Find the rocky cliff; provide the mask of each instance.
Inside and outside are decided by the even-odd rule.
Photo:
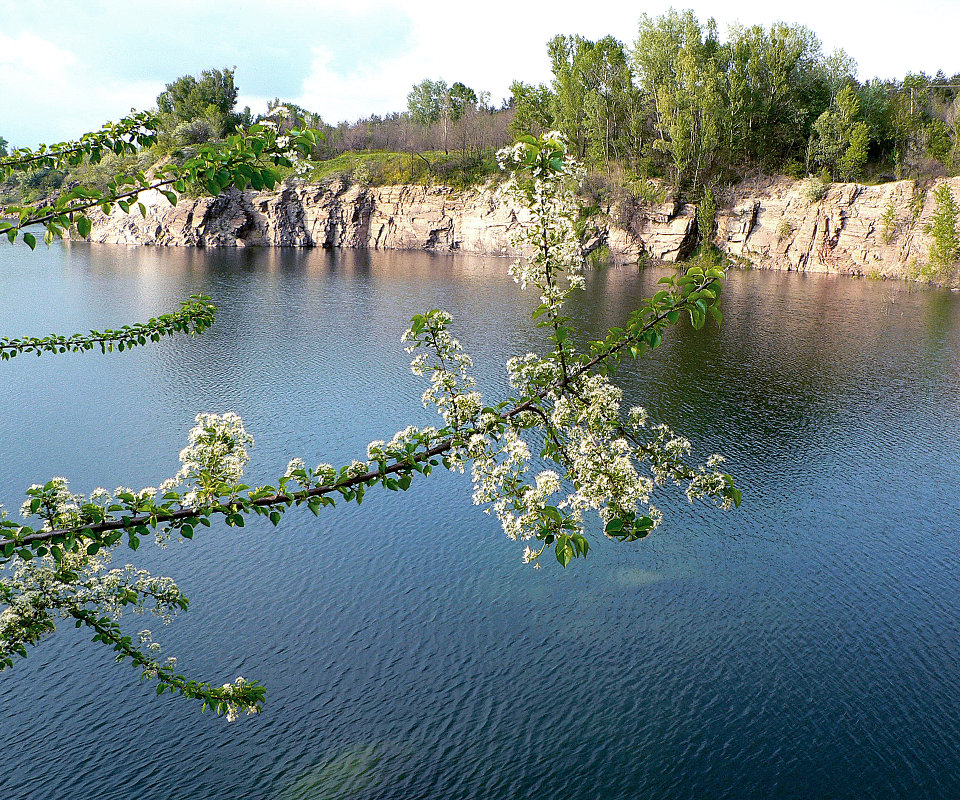
[[[423,249],[503,256],[516,255],[509,242],[514,228],[527,222],[526,213],[503,202],[493,190],[456,191],[450,188],[413,185],[367,188],[336,181],[324,186],[293,182],[273,192],[228,191],[216,198],[184,199],[174,207],[158,192],[146,192],[141,198],[148,211],[145,218],[136,212],[127,215],[118,209],[108,216],[92,212],[92,242],[214,247],[253,246],[344,247],[387,249]],[[587,246],[591,249],[606,245],[615,261],[632,263],[645,256],[654,260],[672,262],[687,255],[695,244],[695,206],[667,202],[632,215],[628,229],[601,222]]]
[[[503,256],[516,255],[509,243],[512,229],[527,222],[525,212],[507,205],[490,190],[456,191],[446,187],[394,186],[367,188],[336,181],[325,185],[290,183],[273,192],[229,191],[216,198],[184,199],[173,207],[157,192],[145,194],[146,218],[116,210],[110,215],[94,214],[91,238],[95,242],[213,247],[256,246],[342,247],[389,249],[423,249]],[[812,198],[808,183],[772,179],[736,188],[717,217],[717,245],[729,255],[758,267],[903,277],[914,275],[926,261],[930,241],[924,230],[933,213],[932,190],[918,196],[913,182],[904,181],[874,186],[832,184],[820,198]],[[631,263],[643,259],[673,263],[691,252],[697,241],[696,207],[671,201],[640,207],[629,214],[609,213],[585,245],[589,251],[606,245],[614,262]],[[960,199],[960,178],[948,179]]]
[[[760,185],[739,187],[725,210],[718,213],[717,245],[724,251],[757,267],[816,272],[835,272],[898,278],[930,276],[927,269],[931,239],[926,230],[935,210],[932,186],[925,191],[909,180],[871,186],[849,183],[829,184],[820,200],[811,195],[811,185],[805,181],[768,180]],[[946,179],[956,198],[960,199],[960,178]]]

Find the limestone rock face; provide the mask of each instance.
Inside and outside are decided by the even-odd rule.
[[[629,223],[629,230],[635,238],[643,243],[644,251],[652,260],[673,263],[686,257],[695,247],[697,239],[696,218],[696,205],[681,204],[672,199],[658,205],[648,208],[642,207],[634,213]]]
[[[499,256],[516,256],[509,239],[516,228],[530,222],[525,211],[510,206],[493,191],[407,185],[366,188],[340,181],[321,185],[292,181],[271,192],[229,190],[217,198],[183,199],[174,207],[156,191],[141,196],[148,215],[93,212],[91,239],[96,242],[211,247],[273,246],[417,249]],[[761,184],[738,186],[717,216],[716,244],[724,251],[757,267],[904,277],[914,273],[928,258],[930,238],[925,232],[935,207],[932,187],[914,204],[914,182],[903,181],[871,186],[849,183],[830,184],[821,200],[809,200],[804,182],[769,178]],[[625,217],[611,208],[587,239],[585,253],[606,246],[616,263],[635,263],[640,260],[674,263],[691,253],[697,241],[696,206],[671,200],[637,208]],[[960,201],[960,178],[946,179]]]
[[[346,247],[384,249],[420,249],[500,256],[517,255],[509,240],[516,227],[530,222],[526,211],[511,207],[490,190],[457,191],[450,188],[409,185],[368,188],[336,182],[325,185],[292,183],[270,192],[228,190],[217,198],[183,199],[174,207],[156,191],[140,196],[148,211],[146,218],[116,210],[109,215],[92,211],[91,241],[106,243],[214,247],[253,246]],[[597,228],[595,246],[606,245],[618,263],[634,263],[644,256],[660,261],[674,261],[688,250],[694,231],[695,210],[692,205],[669,209],[659,208],[632,220],[628,230],[605,222]]]
[[[762,187],[742,188],[735,193],[731,207],[719,212],[716,242],[721,249],[758,267],[816,272],[835,272],[905,278],[928,260],[930,237],[924,232],[935,210],[932,188],[925,193],[922,204],[913,205],[915,186],[912,181],[901,181],[872,186],[849,183],[831,184],[820,201],[812,201],[806,195],[806,183],[789,180],[775,180]],[[960,200],[960,178],[947,179],[955,196]],[[920,211],[915,218],[912,206]]]

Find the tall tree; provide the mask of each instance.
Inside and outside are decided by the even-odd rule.
[[[634,68],[654,121],[657,138],[653,147],[667,155],[675,183],[682,189],[699,190],[713,170],[719,157],[727,115],[722,89],[725,82],[724,58],[713,19],[703,27],[691,11],[680,14],[672,9],[660,18],[641,17],[638,37],[633,55]]]
[[[556,100],[550,88],[543,84],[535,85],[514,81],[510,86],[511,95],[510,102],[515,112],[510,124],[510,131],[517,137],[527,134],[539,135],[556,127],[554,111]]]
[[[934,197],[936,205],[932,220],[928,228],[933,240],[930,251],[930,260],[936,266],[941,268],[953,265],[960,259],[960,233],[958,233],[958,207],[949,184],[945,182],[939,185],[934,193]]]
[[[450,123],[458,121],[468,110],[477,108],[477,97],[475,91],[459,81],[450,86],[443,80],[433,81],[426,79],[413,87],[407,98],[409,112],[414,121],[424,126],[438,123],[442,123],[443,149],[448,153],[447,138]]]
[[[407,97],[408,110],[414,121],[422,125],[428,125],[439,121],[443,116],[446,99],[449,89],[445,81],[441,80],[433,81],[429,79],[425,79],[418,84],[414,85]]]
[[[594,42],[579,36],[557,36],[547,44],[554,76],[553,84],[556,123],[573,145],[579,157],[593,165],[605,164],[613,157],[622,158],[639,152],[639,132],[643,127],[635,125],[638,98],[622,43],[609,36]]]
[[[234,69],[225,68],[202,71],[199,79],[191,75],[185,75],[166,85],[165,90],[157,97],[158,109],[172,121],[171,127],[179,123],[205,119],[213,125],[217,134],[222,136],[236,130],[239,117],[233,110],[236,104],[238,91],[234,81]]]
[[[476,108],[478,102],[476,93],[472,89],[461,82],[455,82],[450,88],[446,96],[446,102],[447,112],[451,121],[455,122],[459,120],[467,113],[471,110]]]
[[[815,135],[811,142],[812,154],[814,163],[829,170],[837,177],[843,180],[856,180],[862,178],[867,159],[870,139],[869,126],[861,117],[859,100],[853,87],[848,84],[839,91],[830,107],[820,115],[814,125]]]
[[[759,26],[731,28],[725,47],[727,54],[727,89],[730,124],[728,132],[727,146],[732,159],[770,168],[778,167],[784,160],[801,152],[806,145],[813,123],[829,104],[833,94],[832,82],[836,67],[827,67],[819,39],[813,32],[803,26],[775,23],[768,29]]]

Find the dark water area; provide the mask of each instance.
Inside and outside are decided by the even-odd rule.
[[[960,296],[912,285],[789,273],[732,272],[724,291],[722,329],[677,326],[660,349],[622,371],[626,396],[694,440],[697,456],[721,451],[745,493],[740,511],[724,513],[670,493],[660,498],[666,521],[653,537],[627,546],[593,535],[590,557],[563,570],[549,559],[538,572],[521,564],[521,549],[471,502],[467,478],[437,472],[404,494],[373,491],[363,506],[288,513],[278,530],[257,521],[240,530],[214,527],[191,542],[142,547],[137,562],[176,579],[193,604],[168,627],[149,617],[129,619],[131,633],[148,627],[185,673],[222,684],[242,674],[269,687],[264,713],[231,724],[182,699],[162,697],[85,634],[67,625],[0,678],[0,797],[25,800],[433,798],[951,798],[960,796],[960,449]],[[533,304],[506,276],[506,261],[410,253],[276,250],[219,251],[73,245],[44,249],[0,248],[0,331],[7,336],[104,328],[170,311],[193,291],[210,294],[219,306],[216,325],[198,339],[180,337],[124,354],[24,357],[0,366],[0,500],[16,511],[27,485],[65,474],[76,491],[156,484],[172,474],[197,411],[237,411],[257,440],[247,478],[274,482],[292,456],[336,463],[363,456],[367,442],[411,424],[433,424],[398,339],[412,314],[434,307],[450,310],[490,398],[503,391],[505,358],[542,347],[528,317]],[[571,310],[587,338],[622,320],[663,273],[609,268],[594,272]]]

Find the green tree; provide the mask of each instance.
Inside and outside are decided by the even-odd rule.
[[[218,136],[224,136],[236,130],[240,117],[234,111],[238,91],[234,81],[235,70],[226,68],[202,71],[199,79],[191,75],[185,75],[166,85],[165,89],[157,98],[158,109],[168,118],[171,129],[182,122],[190,123],[202,119],[210,124]]]
[[[511,97],[511,105],[515,113],[510,124],[510,131],[516,138],[529,133],[538,136],[542,133],[554,129],[556,125],[554,113],[555,98],[550,88],[543,84],[535,85],[515,81],[510,85]]]
[[[940,184],[934,192],[935,210],[930,224],[927,229],[932,238],[932,244],[930,250],[930,262],[941,269],[955,265],[960,258],[960,233],[958,233],[958,207],[949,184],[945,182]]]
[[[951,134],[951,129],[946,122],[940,119],[932,119],[924,128],[925,150],[928,155],[945,165],[949,164],[951,155],[954,145]]]
[[[587,146],[585,98],[587,87],[582,72],[581,51],[592,44],[580,36],[558,36],[548,42],[548,53],[553,74],[553,93],[555,100],[554,115],[558,129],[564,133],[571,145],[575,155],[582,160],[586,155]]]
[[[471,88],[460,82],[455,82],[450,88],[445,99],[445,103],[448,108],[447,112],[451,121],[459,121],[467,112],[476,108],[478,102],[476,93]]]
[[[680,189],[697,191],[719,163],[727,118],[723,89],[725,84],[724,55],[719,41],[715,22],[711,19],[704,28],[690,10],[680,14],[672,9],[660,18],[641,17],[633,60],[640,87],[651,111],[657,136],[653,146],[668,157],[675,183]]]
[[[434,81],[425,79],[418,84],[414,85],[407,97],[408,111],[414,121],[422,125],[428,125],[440,121],[443,117],[449,89],[445,81],[441,80]]]
[[[429,125],[437,123],[442,124],[443,149],[448,152],[447,141],[449,125],[461,119],[468,110],[477,108],[477,95],[473,90],[461,82],[457,82],[450,86],[443,80],[433,81],[426,79],[413,87],[407,98],[408,110],[414,121],[422,125]]]
[[[731,122],[727,132],[726,150],[734,160],[774,169],[790,158],[803,154],[813,122],[829,103],[832,96],[819,40],[813,32],[803,26],[775,23],[768,29],[759,26],[731,28],[725,45],[726,73],[725,93]]]
[[[815,163],[830,170],[834,175],[842,180],[856,180],[862,177],[868,156],[870,140],[869,125],[861,119],[859,98],[853,87],[848,84],[839,91],[830,107],[821,114],[814,125],[815,135],[811,142],[811,152]]]
[[[642,125],[635,125],[640,96],[634,86],[623,43],[609,36],[594,42],[579,36],[557,36],[547,44],[553,72],[555,115],[558,128],[568,137],[579,157],[592,166],[601,166],[612,160],[638,156],[642,141]]]

